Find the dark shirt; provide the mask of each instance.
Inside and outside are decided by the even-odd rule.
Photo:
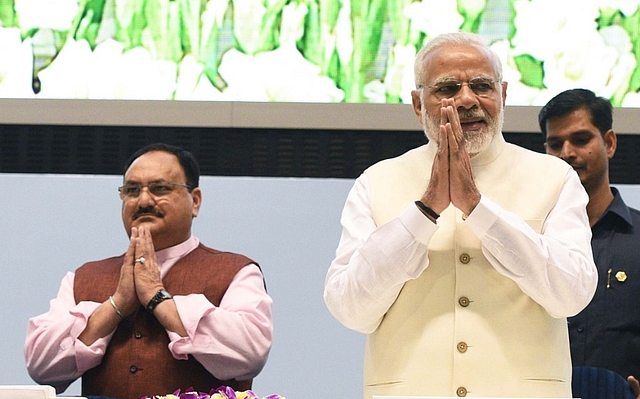
[[[598,272],[598,283],[595,295],[590,303],[581,313],[568,319],[572,361],[574,366],[593,366],[606,368],[616,372],[625,378],[630,375],[640,378],[640,211],[626,206],[617,189],[612,188],[614,199],[603,215],[592,228],[592,248]]]

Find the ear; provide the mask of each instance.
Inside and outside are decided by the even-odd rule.
[[[502,89],[502,99],[503,107],[505,106],[506,102],[507,90],[508,82],[503,82],[501,83]]]
[[[416,115],[421,125],[423,125],[422,114],[422,107],[421,100],[420,96],[421,92],[420,90],[412,90],[411,92],[413,108],[414,112]]]
[[[192,190],[191,194],[193,203],[192,206],[192,217],[194,218],[198,216],[199,211],[202,201],[202,193],[201,188],[197,187]]]
[[[617,146],[617,137],[613,129],[609,129],[604,135],[603,140],[604,138],[605,149],[606,147],[607,157],[610,159],[612,159],[615,153]]]

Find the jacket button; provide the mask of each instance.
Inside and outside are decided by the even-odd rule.
[[[131,365],[133,366],[130,366],[130,371],[132,374],[138,371],[138,369],[135,365]]]
[[[468,346],[465,342],[461,342],[457,344],[457,350],[461,353],[465,353],[467,351],[468,347]]]
[[[464,296],[459,298],[458,302],[460,306],[465,307],[469,306],[470,302],[470,301],[466,296],[465,298]]]
[[[137,331],[136,331],[134,335],[135,338],[137,339],[141,339],[143,336],[141,332]]]
[[[469,254],[464,253],[462,254],[461,254],[459,258],[460,262],[464,264],[468,264],[470,262],[470,258],[471,259]]]
[[[456,391],[456,393],[458,397],[465,397],[467,394],[467,389],[464,387],[459,387]]]

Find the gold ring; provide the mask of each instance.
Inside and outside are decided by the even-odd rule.
[[[134,263],[139,263],[144,264],[146,260],[142,255],[141,257],[140,257],[134,261],[136,262]]]

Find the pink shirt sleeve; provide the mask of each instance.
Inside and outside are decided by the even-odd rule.
[[[52,385],[58,393],[62,392],[83,373],[99,364],[112,335],[112,334],[98,340],[89,347],[77,339],[85,328],[89,316],[101,304],[93,302],[82,302],[76,305],[73,292],[74,273],[68,272],[63,279],[58,294],[55,299],[51,300],[49,311],[41,315],[29,319],[24,351],[27,370],[36,383]]]
[[[237,273],[224,296],[219,307],[215,307],[201,294],[174,297],[181,318],[189,336],[183,337],[168,331],[170,341],[169,348],[176,359],[185,359],[190,353],[213,374],[220,379],[232,378],[245,379],[254,377],[264,367],[272,342],[272,300],[265,291],[262,274],[257,266],[249,265]],[[89,316],[100,304],[92,302],[82,302],[76,306],[73,294],[74,273],[68,273],[63,280],[57,297],[51,301],[49,312],[30,319],[25,344],[25,360],[30,375],[37,383],[53,385],[57,392],[62,392],[87,370],[99,364],[112,335],[101,339],[88,347],[76,338],[84,329]]]
[[[220,379],[234,378],[244,380],[255,377],[262,369],[267,359],[271,347],[273,330],[272,319],[272,299],[266,294],[262,273],[256,265],[249,265],[240,270],[233,279],[219,306],[215,307],[201,294],[194,294],[186,296],[173,296],[188,337],[180,337],[177,333],[169,332],[170,341],[169,348],[176,359],[186,359],[188,355],[192,355],[211,373]]]

